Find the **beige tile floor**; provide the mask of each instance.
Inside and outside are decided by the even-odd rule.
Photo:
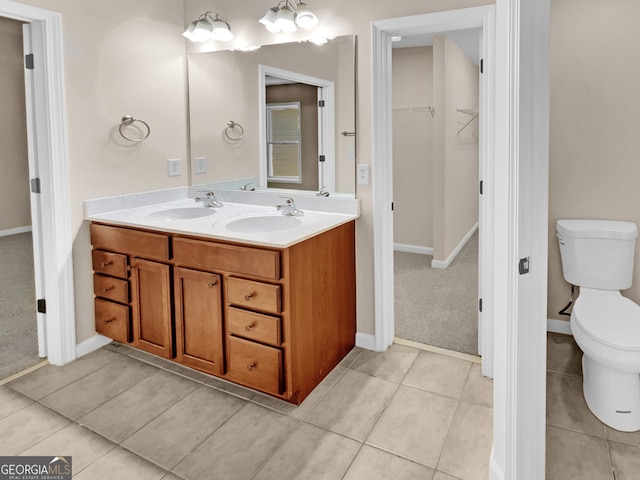
[[[591,413],[586,404],[582,392],[582,372],[581,363],[582,353],[571,336],[549,333],[547,340],[547,397],[546,480],[640,480],[640,432],[630,433],[619,432],[604,425]]]
[[[284,479],[405,480],[486,480],[492,437],[492,382],[480,376],[480,364],[394,344],[385,354],[355,349],[314,391],[299,408],[123,346],[111,345],[60,368],[47,365],[0,387],[0,455],[72,455],[75,478],[80,480],[123,479],[202,480]],[[630,444],[618,443],[611,449],[613,458],[629,458]],[[574,430],[558,428],[553,442],[569,442],[564,436],[577,435]],[[593,443],[609,441],[602,437],[584,435]],[[634,468],[627,460],[624,468]]]

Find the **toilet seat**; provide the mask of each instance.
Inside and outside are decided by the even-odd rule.
[[[575,304],[572,315],[573,319],[583,331],[587,335],[597,342],[616,349],[631,351],[640,351],[640,306],[622,295],[607,292],[600,294],[580,295]]]

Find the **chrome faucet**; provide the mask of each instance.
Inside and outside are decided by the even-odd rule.
[[[282,214],[288,216],[299,216],[304,215],[304,212],[298,209],[297,208],[293,199],[289,197],[280,197],[285,203],[276,205],[277,210],[282,211]]]
[[[204,207],[222,207],[223,203],[219,201],[216,197],[214,192],[209,190],[200,190],[196,193],[200,194],[193,199],[197,202],[202,202],[204,205]]]
[[[240,187],[241,190],[246,191],[255,191],[255,186],[254,182],[250,182]]]

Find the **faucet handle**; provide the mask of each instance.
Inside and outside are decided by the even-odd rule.
[[[279,197],[280,199],[284,201],[285,205],[292,206],[296,205],[295,204],[294,200],[292,198],[288,197]]]

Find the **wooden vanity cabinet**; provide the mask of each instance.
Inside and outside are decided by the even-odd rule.
[[[122,257],[102,258],[111,255],[123,255],[131,297],[117,297],[115,287],[108,298],[101,297],[102,282],[94,259],[96,294],[96,330],[99,316],[115,316],[110,312],[104,315],[98,301],[129,308],[132,321],[131,333],[115,337],[108,328],[100,332],[119,341],[128,336],[132,345],[222,378],[272,395],[298,405],[355,345],[355,222],[351,221],[287,248],[260,247],[183,235],[144,231],[95,223],[91,225],[91,238],[98,264],[113,262],[109,267],[114,272],[117,259],[122,265]]]

